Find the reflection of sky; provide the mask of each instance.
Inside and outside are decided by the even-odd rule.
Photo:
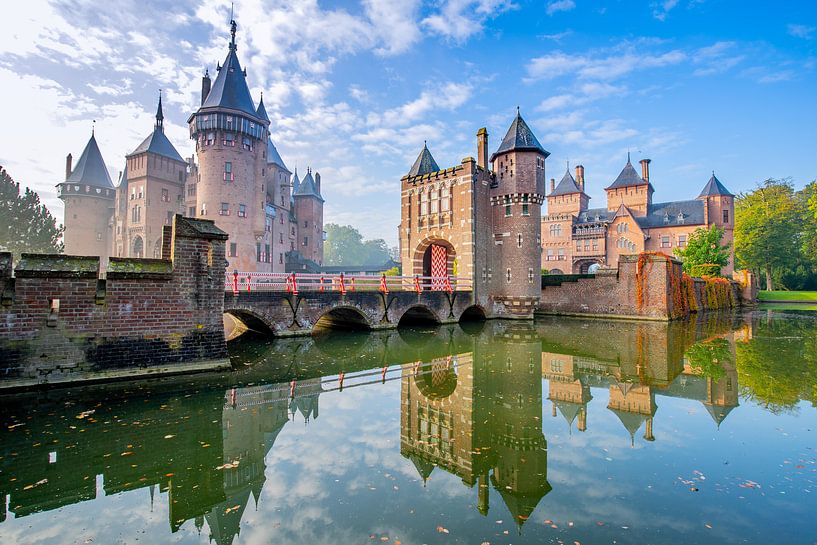
[[[520,534],[499,494],[491,488],[489,514],[484,518],[477,510],[477,487],[469,488],[456,477],[437,467],[424,487],[411,461],[400,455],[400,381],[395,381],[320,394],[320,416],[306,424],[299,413],[283,427],[266,459],[266,479],[257,507],[250,496],[235,544],[298,543],[320,544],[379,543],[382,536],[405,543],[542,543],[559,539],[566,543],[737,543],[741,542],[810,543],[815,537],[817,478],[814,437],[817,411],[801,402],[798,414],[773,415],[745,399],[718,428],[700,401],[656,395],[655,442],[645,442],[641,425],[631,448],[629,433],[608,406],[609,390],[595,387],[588,407],[587,432],[571,431],[561,414],[551,417],[549,400],[543,399],[542,424],[548,447],[548,480],[553,490],[541,500]],[[168,494],[156,492],[152,510],[147,487],[0,523],[0,543],[125,543],[206,543],[209,533],[206,523],[200,535],[191,519],[174,535],[168,531]],[[760,484],[760,488],[740,487],[749,480]],[[546,398],[549,384],[543,380],[543,393]]]

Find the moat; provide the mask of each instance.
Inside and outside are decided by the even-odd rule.
[[[208,543],[229,544],[295,543],[496,544],[541,543],[814,543],[817,537],[817,312],[761,309],[739,314],[706,313],[694,321],[642,322],[549,318],[528,322],[492,321],[368,333],[330,332],[312,337],[271,340],[243,336],[229,345],[234,371],[2,396],[0,400],[0,543]]]

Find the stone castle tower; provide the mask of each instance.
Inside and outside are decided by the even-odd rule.
[[[477,304],[487,316],[531,317],[541,293],[540,274],[541,247],[540,238],[541,206],[544,200],[545,160],[549,155],[518,112],[496,152],[491,155],[489,168],[488,133],[484,128],[477,133],[478,159],[467,157],[458,166],[440,169],[426,145],[407,175],[402,178],[400,241],[403,274],[437,277],[454,276],[472,283]],[[432,289],[442,289],[442,286],[431,285]]]
[[[269,119],[262,95],[256,108],[237,55],[236,22],[231,20],[231,37],[225,62],[217,66],[215,81],[211,80],[207,71],[203,77],[200,107],[188,119],[190,138],[195,141],[196,157],[184,160],[164,133],[164,115],[160,96],[153,130],[135,150],[127,156],[118,187],[114,188],[93,135],[74,170],[69,155],[65,182],[60,185],[60,197],[66,202],[65,239],[67,253],[101,255],[103,264],[109,256],[160,258],[162,228],[177,213],[214,220],[217,226],[228,233],[227,256],[230,271],[285,272],[294,264],[314,271],[323,264],[323,203],[320,175],[310,169],[303,183],[291,184],[292,174],[284,163],[269,134]]]
[[[93,131],[91,137],[75,166],[72,169],[72,154],[66,157],[66,180],[58,185],[59,198],[63,200],[65,208],[64,221],[65,231],[63,237],[66,254],[93,256],[101,256],[101,262],[105,263],[110,254],[111,240],[111,220],[114,204],[115,191]]]

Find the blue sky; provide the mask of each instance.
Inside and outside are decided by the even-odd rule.
[[[366,0],[359,2],[240,0],[236,4],[239,51],[256,102],[263,90],[274,140],[288,166],[321,171],[327,221],[355,224],[368,238],[381,237],[396,245],[399,216],[399,179],[409,168],[425,140],[441,167],[456,165],[465,156],[476,155],[475,132],[486,125],[492,150],[497,147],[518,106],[548,152],[548,177],[561,178],[567,161],[584,164],[591,206],[604,206],[603,188],[617,176],[630,149],[634,160],[649,157],[656,201],[694,198],[714,171],[735,194],[766,178],[791,177],[798,187],[817,177],[817,3],[689,0],[591,2],[582,0],[533,1],[517,0]],[[200,76],[226,56],[230,1],[31,1],[5,5],[0,23],[0,86],[3,129],[0,133],[0,162],[16,180],[39,191],[43,200],[61,220],[63,211],[53,187],[64,178],[64,155],[81,153],[95,118],[97,138],[115,181],[128,153],[151,131],[158,89],[164,89],[166,131],[184,157],[193,153],[185,122],[199,102]]]

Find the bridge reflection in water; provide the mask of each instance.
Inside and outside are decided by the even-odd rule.
[[[248,505],[257,504],[268,476],[267,458],[282,430],[295,419],[308,423],[320,418],[319,399],[323,393],[400,381],[400,452],[424,483],[437,471],[455,475],[473,491],[475,508],[485,516],[491,509],[491,488],[496,491],[520,528],[552,488],[547,478],[548,446],[543,432],[542,413],[563,418],[580,433],[593,427],[588,405],[594,388],[609,389],[609,409],[621,420],[622,441],[654,440],[652,421],[658,417],[658,396],[684,397],[702,402],[718,426],[738,403],[734,343],[749,339],[751,328],[728,317],[709,315],[706,323],[652,323],[552,320],[530,323],[497,321],[461,326],[326,336],[242,344],[234,357],[239,368],[229,376],[201,376],[138,386],[111,385],[90,390],[65,391],[61,399],[32,395],[0,399],[3,418],[0,436],[0,494],[4,499],[0,519],[25,517],[100,497],[141,489],[167,494],[169,528],[173,533],[189,520],[218,544],[233,543]]]

